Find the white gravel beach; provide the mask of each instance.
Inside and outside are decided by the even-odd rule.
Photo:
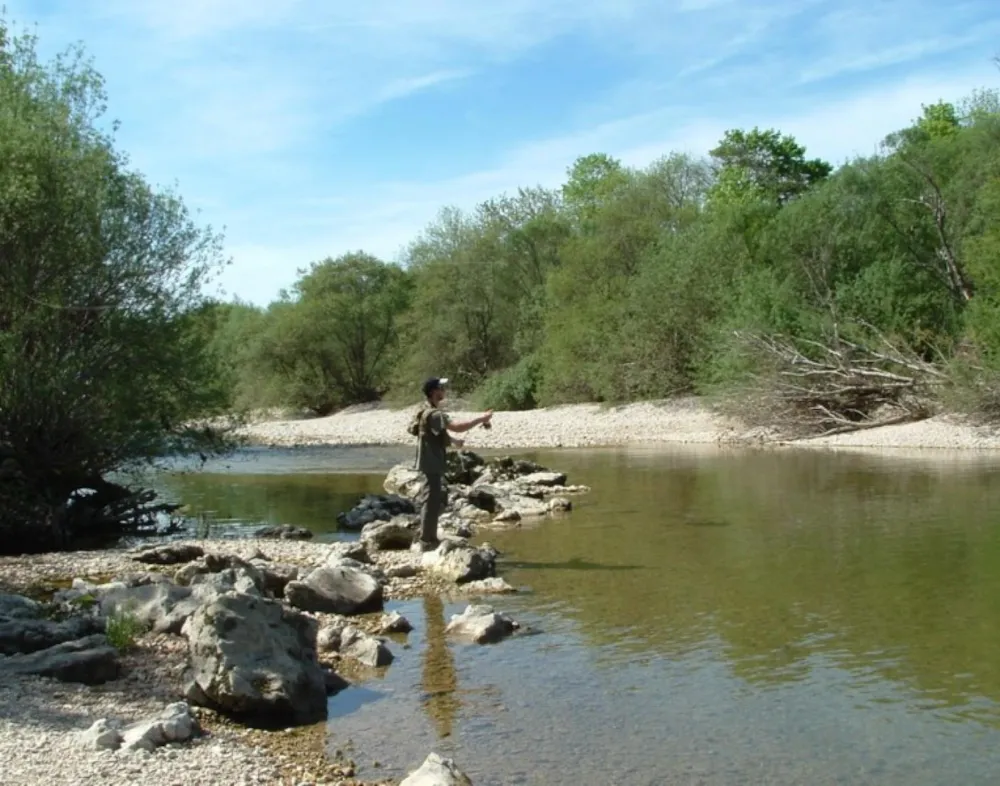
[[[611,407],[595,404],[580,404],[525,411],[494,413],[492,430],[477,429],[467,434],[468,448],[479,450],[560,447],[616,446],[682,443],[697,444],[763,442],[762,435],[731,419],[720,416],[697,398],[684,398]],[[396,410],[379,404],[350,409],[322,418],[264,420],[246,427],[245,434],[253,443],[276,446],[331,445],[380,445],[413,444],[405,429],[416,406]],[[798,445],[837,448],[992,450],[1000,448],[1000,431],[966,424],[960,418],[944,415],[922,421],[794,442]],[[459,420],[479,413],[455,409],[451,413]]]

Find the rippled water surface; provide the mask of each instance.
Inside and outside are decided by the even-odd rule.
[[[525,593],[492,601],[534,632],[484,648],[445,640],[443,626],[463,605],[427,599],[394,605],[415,623],[415,631],[392,646],[397,658],[388,671],[331,698],[330,743],[341,748],[350,739],[364,775],[412,768],[431,750],[454,756],[478,786],[493,784],[993,784],[1000,776],[1000,459],[929,453],[921,459],[804,451],[736,451],[679,448],[667,450],[560,451],[533,456],[595,489],[568,517],[486,536],[503,554],[501,573]],[[385,467],[406,453],[316,451],[309,460],[284,452],[258,458],[255,475],[238,468],[169,480],[173,492],[229,522],[285,521],[332,533],[334,514],[363,492],[378,490]]]

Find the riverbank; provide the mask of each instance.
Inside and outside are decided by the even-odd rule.
[[[34,676],[3,677],[0,687],[0,758],[5,762],[0,779],[4,784],[68,784],[93,783],[105,786],[131,786],[135,784],[266,784],[277,786],[310,783],[332,786],[385,786],[386,781],[354,778],[354,763],[343,756],[329,756],[326,724],[316,724],[273,733],[240,726],[209,710],[193,708],[204,735],[154,752],[96,750],[81,743],[80,734],[100,718],[114,718],[129,723],[152,717],[183,696],[183,681],[188,669],[187,644],[181,636],[149,633],[137,637],[129,652],[120,655],[121,677],[100,685],[87,685]],[[115,549],[0,557],[0,598],[5,591],[44,600],[76,578],[96,584],[141,573],[171,575],[177,566],[142,565],[134,560],[140,549]],[[196,546],[206,552],[245,558],[266,556],[269,561],[308,570],[324,563],[330,553],[331,544],[278,540],[230,539],[171,542],[172,546]],[[416,593],[419,585],[396,578],[386,590],[386,598]],[[376,618],[355,621],[363,628],[374,628]]]
[[[353,511],[347,529],[361,532],[360,539],[334,542],[261,537],[176,540],[159,546],[0,557],[0,756],[13,764],[3,770],[3,784],[66,783],[135,784],[328,784],[332,786],[388,786],[374,761],[354,763],[346,752],[352,744],[326,725],[325,693],[334,694],[391,666],[412,626],[398,614],[386,613],[385,602],[431,595],[465,604],[466,613],[453,617],[446,632],[472,643],[493,643],[519,630],[519,624],[482,603],[517,591],[496,574],[497,552],[484,542],[474,546],[470,539],[475,532],[518,525],[519,520],[566,514],[572,506],[566,495],[587,492],[586,487],[566,485],[566,476],[527,462],[498,461],[492,464],[464,453],[449,476],[450,500],[440,522],[441,545],[433,551],[412,548],[420,478],[404,466],[393,468],[384,484],[396,496],[366,497]],[[264,732],[232,722],[231,717],[275,722],[275,712],[288,712],[276,721],[292,728]],[[180,712],[187,727],[183,735],[149,729]],[[133,641],[112,634],[112,621],[125,616]],[[444,786],[465,781],[427,780]],[[421,761],[399,763],[415,771]],[[422,768],[439,766],[430,757]]]
[[[718,414],[696,397],[608,407],[596,404],[571,405],[527,411],[495,413],[492,430],[477,429],[468,435],[468,445],[474,449],[495,450],[571,447],[594,447],[663,444],[788,444],[832,448],[1000,450],[1000,431],[964,423],[961,418],[944,415],[916,422],[792,442],[774,442],[765,434]],[[405,429],[415,408],[393,409],[381,404],[354,408],[322,418],[264,420],[245,427],[244,434],[252,443],[269,446],[370,445],[413,444]],[[457,410],[452,412],[458,420],[478,413]]]

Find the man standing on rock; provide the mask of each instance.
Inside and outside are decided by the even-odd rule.
[[[427,495],[421,511],[421,531],[418,543],[422,551],[436,548],[439,543],[437,531],[438,518],[445,502],[444,479],[446,468],[446,454],[449,447],[463,448],[465,441],[452,438],[448,432],[461,433],[481,425],[489,428],[492,416],[491,410],[472,420],[455,423],[440,407],[444,399],[448,378],[430,378],[423,385],[422,390],[426,398],[426,403],[418,414],[416,424],[418,440],[417,469],[424,474],[427,480]]]

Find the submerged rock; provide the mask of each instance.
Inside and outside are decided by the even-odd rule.
[[[524,475],[518,478],[518,482],[525,485],[535,485],[548,487],[557,486],[565,486],[567,477],[564,473],[541,470]]]
[[[500,577],[493,577],[470,582],[463,586],[463,590],[470,594],[512,594],[518,591],[504,579]]]
[[[384,615],[380,623],[379,628],[380,633],[384,634],[395,633],[407,633],[413,630],[412,624],[403,616],[398,612],[393,612]]]

